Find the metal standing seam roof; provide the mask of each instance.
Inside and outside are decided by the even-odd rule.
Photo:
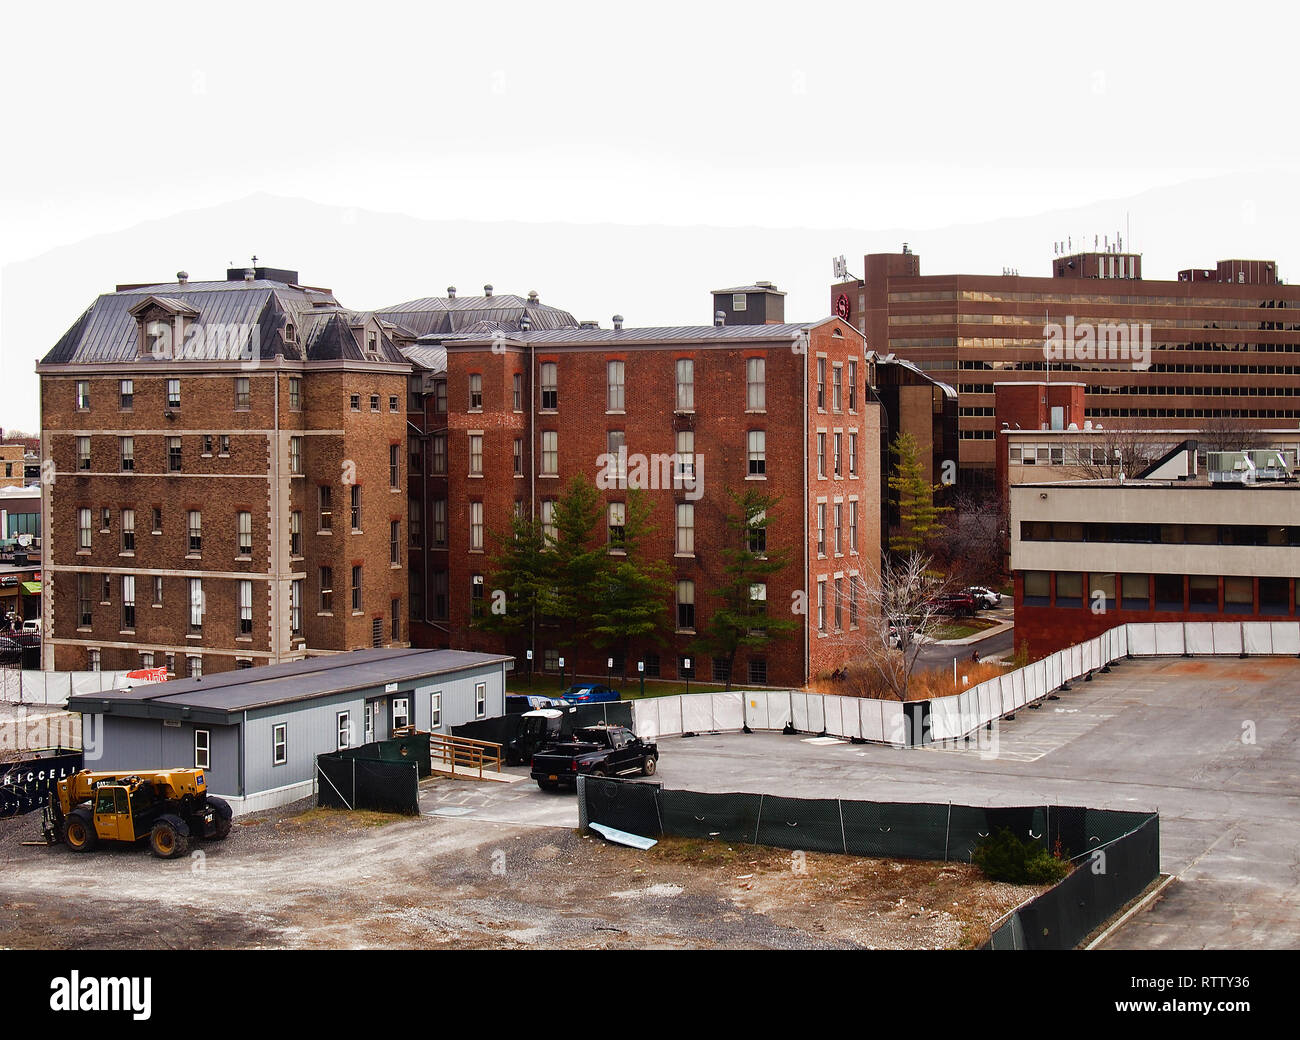
[[[514,342],[550,346],[635,345],[639,344],[650,345],[668,342],[736,341],[745,342],[794,342],[813,328],[833,319],[828,318],[816,322],[749,325],[651,327],[646,328],[598,329],[571,328],[551,330],[533,330],[511,334],[508,338]],[[461,341],[477,346],[488,339],[465,337]]]
[[[221,715],[299,702],[359,689],[382,688],[385,684],[411,681],[514,660],[510,656],[463,651],[407,648],[367,650],[311,658],[301,661],[224,672],[202,679],[187,678],[142,685],[129,689],[70,696],[67,710],[88,713],[112,712],[118,705],[126,709],[119,714],[135,717],[178,717],[183,709]]]
[[[80,316],[42,360],[41,365],[123,363],[148,364],[155,359],[138,354],[137,322],[130,309],[150,297],[197,311],[196,323],[207,326],[250,325],[258,328],[260,357],[269,360],[279,353],[291,360],[370,360],[352,327],[365,320],[366,314],[345,310],[330,292],[258,278],[254,280],[164,283],[103,294]],[[378,342],[383,361],[400,364],[405,362],[386,332]],[[288,323],[295,325],[296,341],[287,343],[283,334]],[[159,364],[173,364],[172,359],[160,359]]]
[[[437,373],[447,372],[447,354],[444,346],[431,344],[417,344],[400,348],[402,355],[408,360],[424,369]]]
[[[461,332],[473,328],[478,322],[493,322],[504,331],[519,330],[522,318],[526,316],[534,329],[550,329],[575,327],[579,324],[570,312],[514,295],[495,295],[489,296],[429,297],[379,308],[374,312],[385,320],[397,322],[420,336]]]

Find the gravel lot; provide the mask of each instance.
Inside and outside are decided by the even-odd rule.
[[[788,851],[679,840],[666,841],[647,853],[611,845],[568,828],[437,817],[397,818],[316,810],[300,803],[278,811],[241,817],[227,842],[202,846],[203,856],[177,861],[156,860],[145,848],[103,848],[90,855],[20,844],[39,837],[39,814],[0,823],[0,946],[14,948],[556,948],[682,947],[761,948],[961,947],[981,942],[989,923],[1030,895],[1033,890],[982,881],[969,866],[808,854],[802,862]],[[425,788],[465,786],[465,781],[435,780]]]

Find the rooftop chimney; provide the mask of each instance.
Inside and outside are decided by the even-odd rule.
[[[187,285],[189,277],[188,272],[182,270],[177,272],[176,276],[179,284],[182,286]]]
[[[721,327],[725,325],[726,316],[724,311],[720,310],[715,312],[714,319],[714,323],[715,327]]]
[[[456,286],[452,285],[447,287],[447,294],[449,299],[454,299],[456,296]]]
[[[490,283],[484,285],[484,295],[488,298],[492,297],[493,293],[493,287]]]
[[[592,320],[581,320],[578,326],[582,329],[598,329],[599,325],[598,321]]]
[[[622,330],[623,326],[624,318],[621,314],[615,314],[612,318],[612,322],[614,330]]]

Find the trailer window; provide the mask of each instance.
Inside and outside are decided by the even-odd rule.
[[[281,723],[273,725],[273,765],[279,765],[287,763],[287,724]]]
[[[210,769],[210,735],[208,730],[195,730],[195,768]]]

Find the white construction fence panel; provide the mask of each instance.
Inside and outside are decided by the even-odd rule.
[[[1300,624],[1293,622],[1272,622],[1272,630],[1273,654],[1300,655]]]
[[[1125,626],[1126,634],[1127,652],[1135,656],[1153,656],[1156,651],[1156,647],[1154,627],[1150,624],[1129,623]]]
[[[1184,625],[1180,622],[1175,623],[1155,623],[1155,654],[1160,656],[1167,655],[1182,655],[1185,650]]]
[[[679,696],[681,707],[681,732],[708,732],[713,729],[712,694],[703,694],[683,695]]]
[[[1240,655],[1243,648],[1243,637],[1241,625],[1237,623],[1225,623],[1221,622],[1212,624],[1212,637],[1213,647],[1212,651],[1200,651],[1192,648],[1191,653],[1208,652],[1219,655]]]
[[[1253,655],[1269,655],[1273,653],[1272,636],[1272,625],[1268,622],[1244,622],[1241,626],[1243,648],[1245,653]]]
[[[711,694],[714,720],[713,729],[723,731],[733,731],[742,729],[744,722],[744,701],[746,694],[742,691]]]
[[[824,723],[824,729],[830,735],[842,737],[846,735],[843,717],[842,697],[833,695],[825,695],[821,698],[823,707]]]

